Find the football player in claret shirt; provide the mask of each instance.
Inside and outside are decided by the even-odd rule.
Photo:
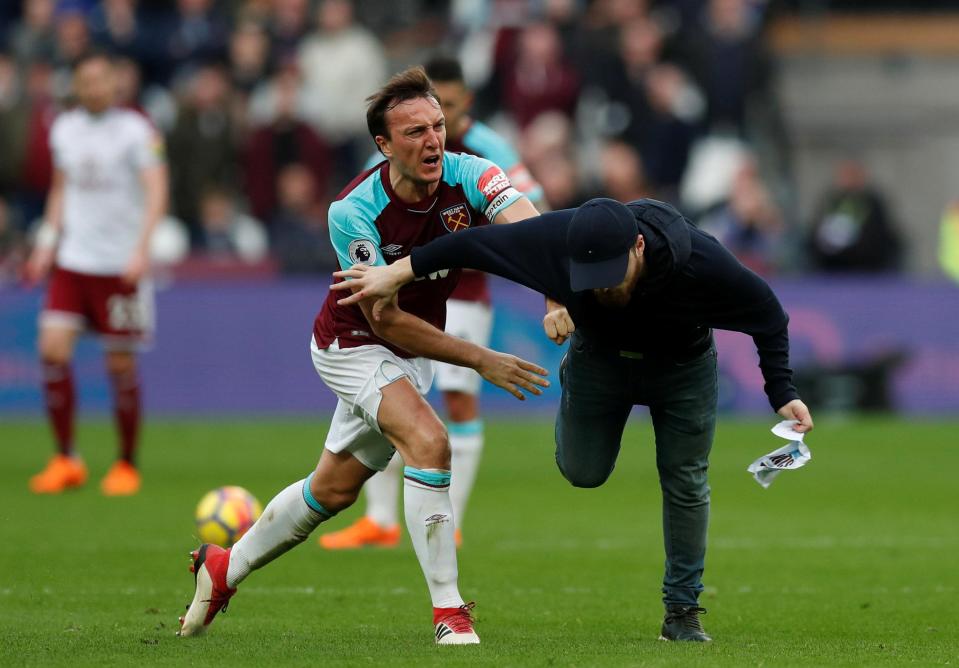
[[[30,478],[30,489],[36,493],[55,493],[84,484],[88,471],[74,449],[75,392],[71,364],[77,336],[87,327],[99,334],[104,344],[106,365],[112,386],[120,447],[120,457],[100,484],[106,495],[126,495],[138,492],[141,478],[134,461],[140,424],[140,393],[135,350],[150,335],[153,325],[153,298],[147,278],[149,241],[166,208],[168,183],[162,139],[146,118],[134,111],[114,107],[114,70],[110,58],[95,52],[80,59],[74,67],[73,85],[79,106],[60,115],[53,124],[50,141],[54,162],[53,182],[47,201],[45,219],[26,269],[28,281],[36,282],[51,274],[39,325],[39,350],[43,368],[45,401],[58,452],[42,472]]]
[[[425,399],[433,374],[430,358],[475,369],[484,378],[523,399],[523,391],[539,395],[545,369],[444,333],[445,303],[456,284],[459,272],[440,269],[404,289],[376,322],[367,303],[341,307],[331,292],[315,321],[310,353],[318,374],[339,399],[319,462],[312,473],[286,488],[270,501],[257,523],[229,551],[206,544],[194,553],[191,569],[196,575],[194,599],[181,622],[180,635],[200,633],[227,604],[247,575],[306,539],[315,527],[354,503],[366,479],[386,467],[397,448],[404,459],[404,503],[407,528],[430,591],[435,642],[442,644],[478,644],[470,609],[459,593],[452,507],[450,500],[450,448],[445,427]],[[476,225],[513,222],[536,215],[536,210],[526,197],[514,189],[505,173],[489,161],[473,156],[444,152],[445,121],[435,92],[422,67],[399,73],[369,100],[367,119],[370,132],[387,161],[358,175],[330,206],[329,221],[332,242],[343,268],[359,263],[383,267],[409,255],[413,247]]]
[[[466,87],[460,63],[455,59],[437,55],[423,66],[438,92],[446,123],[446,151],[471,154],[487,159],[502,169],[514,187],[528,198],[540,212],[545,210],[542,188],[532,177],[516,152],[502,136],[470,116],[474,94]],[[456,543],[461,544],[463,521],[468,500],[476,477],[484,442],[483,424],[479,413],[479,396],[482,379],[470,368],[437,362],[435,385],[442,392],[452,455],[452,475],[450,491],[454,514]],[[346,528],[322,535],[318,541],[325,549],[348,549],[366,546],[393,547],[400,543],[399,508],[399,483],[402,473],[402,460],[395,456],[386,470],[373,476],[364,486],[366,508],[364,516]],[[464,269],[447,303],[446,332],[485,347],[489,345],[493,320],[486,274]],[[382,153],[376,152],[366,166],[373,167],[383,161]]]

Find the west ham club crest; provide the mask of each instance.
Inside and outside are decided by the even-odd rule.
[[[441,219],[446,229],[452,233],[463,230],[468,229],[471,223],[470,213],[465,204],[460,203],[440,211]]]

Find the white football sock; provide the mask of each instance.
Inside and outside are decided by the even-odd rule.
[[[461,423],[450,422],[448,426],[452,459],[451,469],[454,474],[451,479],[450,496],[456,529],[462,527],[466,508],[477,474],[484,441],[482,420],[477,420]]]
[[[389,528],[397,524],[398,520],[399,489],[403,464],[401,456],[396,452],[385,470],[374,475],[364,484],[364,490],[366,497],[366,515],[382,528]]]
[[[450,471],[435,469],[419,469],[408,466],[404,468],[404,502],[407,527],[418,559],[427,581],[433,606],[443,608],[458,607],[464,603],[459,593],[457,582],[458,575],[449,489]]]
[[[294,483],[283,490],[268,503],[261,516],[233,547],[231,551],[227,575],[227,585],[233,589],[254,570],[258,569],[305,540],[318,525],[333,515],[316,502],[309,490],[312,473],[308,478]]]

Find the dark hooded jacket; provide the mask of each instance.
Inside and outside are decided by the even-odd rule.
[[[752,336],[757,347],[767,395],[774,410],[797,398],[789,364],[788,317],[766,282],[744,266],[713,237],[697,229],[672,206],[649,198],[627,204],[636,217],[639,233],[644,236],[646,269],[626,307],[617,308],[600,305],[590,291],[574,292],[570,288],[567,230],[575,209],[552,212],[521,223],[480,227],[442,237],[412,251],[411,262],[416,277],[447,268],[471,268],[498,275],[523,285],[565,304],[583,340],[593,347],[642,354],[644,358],[685,360],[708,350],[712,343],[712,328],[742,332]]]

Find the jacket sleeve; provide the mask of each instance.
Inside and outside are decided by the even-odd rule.
[[[565,252],[567,224],[572,212],[567,210],[550,213],[513,224],[484,226],[446,235],[412,250],[411,260],[413,272],[418,278],[443,269],[458,268],[479,270],[502,277],[525,286],[565,304],[570,293],[569,282],[568,259]]]
[[[711,287],[712,315],[707,323],[710,327],[746,333],[752,337],[757,349],[760,367],[764,380],[764,390],[774,411],[800,396],[792,382],[792,371],[789,365],[788,317],[770,286],[760,277],[745,267],[727,250],[710,237],[713,246],[710,253],[708,276],[703,276]]]

